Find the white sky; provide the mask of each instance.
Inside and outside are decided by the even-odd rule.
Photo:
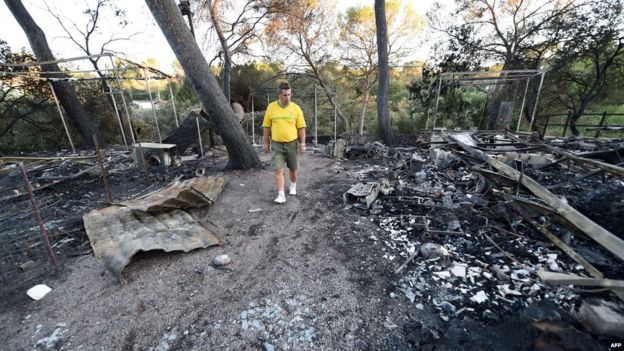
[[[108,17],[102,18],[106,28],[119,36],[126,36],[130,33],[139,32],[131,41],[118,42],[108,45],[110,49],[125,53],[125,56],[139,63],[149,58],[156,58],[161,64],[161,69],[167,72],[172,72],[171,63],[176,59],[174,55],[143,0],[127,0],[116,2],[117,6],[124,10],[129,24],[122,30],[113,18]],[[43,0],[21,0],[37,24],[44,30],[49,44],[56,58],[66,58],[85,55],[75,44],[66,39],[62,38],[65,34],[56,20],[47,10]],[[2,21],[0,28],[0,39],[5,39],[14,51],[24,48],[31,52],[28,41],[23,31],[6,6],[3,0],[0,4],[0,17]],[[89,3],[95,2],[88,0],[46,0],[51,8],[79,26],[83,26],[86,22],[82,13]],[[373,5],[375,0],[338,0],[338,11],[343,12],[346,8],[356,5]],[[433,0],[420,0],[417,9],[423,17]],[[428,52],[424,47],[414,58],[424,60]],[[102,40],[106,40],[110,34],[97,36]],[[99,50],[100,45],[93,45],[92,49]]]

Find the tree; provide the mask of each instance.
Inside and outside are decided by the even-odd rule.
[[[272,15],[265,31],[269,45],[273,47],[273,52],[283,55],[280,59],[285,60],[289,57],[294,57],[296,62],[303,62],[303,70],[316,80],[329,101],[336,110],[342,126],[342,130],[346,131],[350,129],[349,121],[338,107],[335,97],[330,91],[323,69],[326,64],[335,59],[335,48],[337,28],[336,23],[335,10],[331,1],[307,0],[275,0],[276,14]]]
[[[63,18],[60,14],[52,10],[49,6],[47,2],[44,2],[49,12],[56,20],[66,34],[63,38],[69,40],[82,50],[88,56],[92,56],[96,54],[102,54],[113,51],[107,48],[112,43],[129,40],[138,33],[134,33],[126,37],[119,36],[114,33],[109,35],[107,39],[99,40],[98,37],[103,35],[101,25],[101,20],[106,11],[110,11],[110,14],[116,18],[119,28],[125,28],[128,22],[125,18],[125,12],[114,4],[112,0],[97,0],[94,6],[89,6],[82,12],[87,20],[86,24],[78,24],[67,18]],[[99,66],[99,62],[102,56],[97,57],[89,57],[88,59],[99,77],[104,78],[108,76],[106,73],[102,72]],[[111,92],[106,80],[102,79],[100,82],[103,92]],[[114,109],[114,104],[110,93],[107,97],[110,107]],[[98,49],[93,48],[95,41],[100,44]],[[110,28],[106,28],[107,32]]]
[[[235,55],[240,54],[249,54],[249,47],[254,40],[258,39],[259,27],[262,25],[269,15],[274,12],[274,7],[271,0],[245,0],[235,18],[232,22],[227,22],[224,18],[224,13],[226,9],[233,9],[233,4],[229,2],[220,0],[202,0],[199,6],[201,13],[207,13],[218,38],[221,49],[210,64],[219,57],[223,62],[222,79],[223,91],[228,101],[231,98],[230,79],[232,67],[232,60]]]
[[[232,169],[240,169],[261,168],[259,159],[247,138],[232,110],[209,66],[203,56],[182,16],[181,12],[173,1],[167,0],[146,0],[146,3],[184,70],[187,78],[193,87],[204,109],[220,134],[227,149],[229,158],[227,168]]]
[[[43,109],[50,104],[50,98],[49,89],[43,80],[34,79],[31,75],[19,75],[14,66],[0,66],[0,77],[3,82],[0,92],[0,138],[2,138],[10,132],[21,121],[27,123],[30,127],[41,128],[40,124],[31,117],[37,112]],[[12,52],[6,41],[0,39],[0,62],[8,64],[18,64],[37,61],[33,56],[25,52],[17,53]],[[31,73],[36,74],[42,70],[36,66],[26,66],[26,70]]]
[[[388,49],[388,37],[385,13],[385,0],[375,0],[375,15],[377,31],[376,35],[377,39],[378,58],[379,66],[379,82],[377,100],[379,134],[381,138],[386,145],[393,145],[394,141],[390,120],[388,102],[389,76]]]
[[[494,61],[502,64],[502,70],[525,69],[538,69],[544,58],[558,45],[564,34],[563,28],[568,25],[571,11],[580,6],[579,2],[568,1],[514,0],[459,0],[454,14],[448,16],[440,10],[439,6],[430,11],[430,22],[434,28],[446,34],[450,42],[449,47],[458,49],[465,53],[471,53],[477,61],[483,60]],[[499,103],[507,93],[502,85],[497,87],[490,105],[488,128],[493,128],[498,111]]]
[[[579,131],[576,126],[576,122],[593,102],[607,98],[609,94],[624,87],[624,2],[620,0],[607,0],[579,8],[574,11],[575,20],[567,32],[566,39],[550,60],[551,64],[551,69],[548,75],[548,95],[554,103],[561,105],[571,111],[570,128],[573,134],[579,136]]]
[[[367,107],[370,99],[370,91],[377,80],[377,73],[378,69],[375,13],[372,6],[359,6],[349,8],[341,19],[340,25],[341,29],[340,41],[343,52],[343,59],[359,84],[362,95],[358,129],[358,133],[362,136]],[[389,26],[388,33],[389,44],[388,49],[389,61],[397,62],[411,54],[412,48],[406,47],[404,44],[410,36],[422,29],[423,23],[410,5],[398,0],[386,2],[386,15]]]
[[[51,83],[55,93],[60,102],[67,113],[70,121],[79,133],[82,139],[84,147],[93,147],[93,135],[97,138],[100,145],[106,145],[99,131],[89,117],[80,102],[74,90],[67,82],[63,80],[66,76],[60,70],[57,64],[52,61],[56,60],[49,47],[44,33],[32,18],[20,0],[4,0],[7,6],[24,31],[38,61],[47,63],[41,65],[43,72],[54,72],[41,74],[45,77],[51,79]]]

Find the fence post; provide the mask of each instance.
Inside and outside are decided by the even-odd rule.
[[[59,266],[57,257],[50,242],[49,237],[42,219],[33,191],[32,187],[28,178],[26,170],[22,162],[20,162],[19,167],[21,171],[27,193],[28,193],[35,217],[35,219],[39,226],[43,239],[48,251],[48,253],[54,267],[56,273],[59,274]]]
[[[598,128],[595,134],[595,138],[598,138],[600,136],[601,130],[600,128],[603,126],[606,119],[607,112],[605,111],[604,111],[601,118]]]
[[[566,137],[565,136],[571,117],[571,111],[568,111],[567,117],[566,120],[563,131],[562,136],[562,137]]]
[[[544,129],[542,134],[542,138],[544,138],[546,135],[547,130],[549,123],[549,121],[551,117],[551,115],[547,115],[546,118],[544,126]]]

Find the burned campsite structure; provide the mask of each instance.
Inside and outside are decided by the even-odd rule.
[[[141,332],[117,330],[105,340],[110,347],[121,346],[116,333],[123,335],[123,347],[208,348],[228,344],[235,348],[261,344],[265,350],[279,344],[285,349],[367,349],[459,349],[469,347],[488,349],[593,349],[622,336],[622,309],[624,265],[624,193],[623,142],[621,138],[565,138],[514,131],[509,116],[523,117],[528,106],[521,107],[506,105],[498,130],[451,130],[437,127],[435,111],[431,130],[397,137],[400,145],[390,147],[362,136],[338,135],[334,110],[334,135],[324,154],[310,151],[304,158],[301,193],[282,208],[269,207],[270,171],[221,174],[227,153],[218,146],[205,151],[196,135],[206,127],[200,112],[189,115],[168,137],[160,131],[156,108],[149,110],[155,131],[130,151],[128,143],[101,149],[4,157],[0,174],[2,242],[0,247],[2,294],[8,302],[42,280],[65,293],[83,295],[81,312],[104,300],[104,308],[93,319],[112,313]],[[54,335],[66,333],[83,343],[116,327],[116,320],[95,322],[93,334],[81,335],[75,326],[90,321],[82,313],[68,325],[49,327],[41,347]],[[498,80],[489,73],[475,73],[469,84],[505,84],[508,78],[527,92],[530,79],[543,80],[544,71],[527,71]],[[37,317],[77,299],[52,293],[57,305],[31,307]],[[132,124],[124,105],[117,112],[121,135],[136,137],[124,123]],[[254,145],[259,122],[253,108],[248,128]],[[187,255],[141,254],[153,250],[194,252]],[[115,307],[115,295],[124,295],[130,311]],[[25,327],[20,340],[44,336]],[[447,74],[452,84],[464,84],[465,75]],[[530,132],[538,118],[534,104],[527,125]],[[199,146],[198,154],[178,156],[191,146]],[[212,261],[213,250],[228,254]],[[124,98],[122,88],[110,95]],[[28,317],[14,317],[28,325]],[[69,343],[69,336],[54,342]],[[60,270],[61,280],[50,274]],[[137,264],[128,264],[138,254]],[[220,197],[230,201],[219,205]]]

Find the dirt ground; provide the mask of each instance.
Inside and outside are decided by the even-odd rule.
[[[525,318],[510,316],[489,325],[467,319],[442,321],[432,305],[417,306],[401,295],[394,294],[395,283],[401,278],[393,273],[399,263],[385,260],[382,244],[370,239],[372,234],[380,235],[381,229],[365,217],[343,208],[342,195],[354,182],[341,171],[340,162],[311,152],[303,157],[297,196],[288,196],[285,205],[272,204],[275,194],[271,169],[228,173],[229,181],[217,203],[209,208],[192,211],[198,219],[217,228],[224,245],[185,253],[148,252],[135,256],[123,273],[125,282],[117,286],[92,254],[77,258],[68,265],[62,278],[45,281],[54,290],[40,301],[22,300],[0,313],[0,350],[57,349],[74,350],[437,350],[531,350],[536,333]],[[227,253],[232,259],[232,263],[219,269],[211,265],[213,257]],[[269,155],[262,154],[261,159],[267,164]]]

